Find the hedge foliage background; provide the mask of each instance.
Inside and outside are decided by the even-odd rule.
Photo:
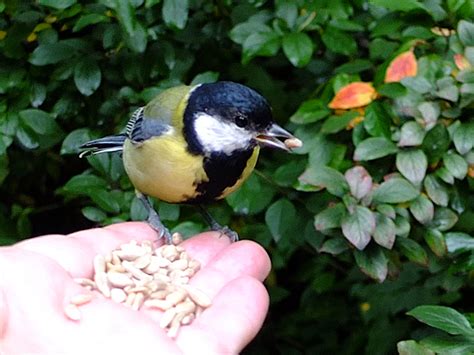
[[[262,92],[272,104],[276,119],[305,141],[293,156],[265,150],[257,170],[240,191],[210,209],[219,221],[264,245],[272,257],[273,270],[267,282],[272,302],[265,328],[245,352],[259,354],[289,353],[294,354],[393,354],[463,354],[474,353],[472,301],[474,265],[474,7],[472,0],[350,0],[243,0],[107,0],[97,1],[51,0],[23,1],[7,0],[0,5],[0,243],[9,244],[25,238],[51,232],[70,232],[81,228],[145,217],[117,155],[105,155],[79,160],[76,147],[88,139],[121,131],[132,112],[165,88],[179,84],[229,80],[241,82]],[[190,235],[207,228],[192,208],[155,202],[167,225]]]

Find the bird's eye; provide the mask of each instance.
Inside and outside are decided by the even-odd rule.
[[[236,115],[234,119],[235,119],[235,124],[239,127],[244,127],[248,124],[248,120],[245,116],[241,115]]]

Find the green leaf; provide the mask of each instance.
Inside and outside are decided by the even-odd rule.
[[[317,186],[321,188],[325,188],[332,194],[341,197],[347,192],[349,191],[349,187],[343,175],[338,171],[332,168],[325,166],[317,166],[315,167],[310,167],[299,177],[299,181],[306,184]]]
[[[77,129],[69,133],[63,141],[60,153],[63,154],[78,154],[79,150],[79,146],[88,141],[92,139],[89,128],[80,128],[82,129]]]
[[[440,207],[435,210],[434,216],[432,221],[431,226],[441,231],[445,231],[450,229],[457,223],[458,219],[457,214],[448,208]]]
[[[306,124],[311,123],[318,121],[327,116],[331,113],[331,110],[327,108],[327,104],[325,104],[322,100],[318,99],[314,99],[303,102],[295,113],[290,117],[290,121],[294,123],[302,124]]]
[[[380,136],[390,139],[391,135],[390,128],[390,116],[384,106],[378,102],[373,102],[367,106],[365,110],[365,117],[363,123],[366,130],[369,134],[375,137]]]
[[[374,213],[367,208],[360,206],[356,206],[353,212],[346,215],[342,220],[341,226],[343,234],[349,241],[352,244],[359,250],[363,250],[367,245],[370,241],[372,233],[374,232],[375,226],[375,220]]]
[[[136,197],[134,197],[131,203],[130,208],[130,218],[135,221],[140,221],[145,220],[148,216],[147,210],[146,209],[143,203]]]
[[[97,89],[100,85],[101,81],[101,71],[96,61],[90,59],[86,59],[77,63],[74,70],[74,81],[78,89],[83,95],[88,96],[92,95]]]
[[[338,203],[325,209],[316,215],[314,221],[314,226],[316,230],[321,231],[334,228],[340,228],[342,219],[347,213],[347,211],[343,203]]]
[[[195,85],[205,83],[211,83],[216,82],[219,78],[219,73],[214,71],[207,71],[196,75],[192,81],[191,81],[190,85]]]
[[[397,153],[396,160],[396,165],[401,174],[416,186],[424,179],[427,169],[428,163],[426,156],[422,150],[405,150]]]
[[[277,33],[273,32],[261,32],[252,34],[244,41],[243,46],[242,60],[243,64],[247,64],[253,57],[258,56],[267,56],[265,57],[273,56],[277,53],[280,47],[280,37]]]
[[[326,119],[322,127],[321,128],[321,132],[327,134],[331,134],[336,133],[346,128],[351,121],[356,117],[360,115],[357,111],[348,111],[340,115],[333,115]]]
[[[86,27],[92,25],[104,22],[108,22],[111,20],[106,16],[101,14],[95,13],[90,13],[92,14],[87,14],[80,17],[75,24],[73,28],[73,32],[77,32]]]
[[[61,10],[65,9],[75,4],[77,0],[39,0],[38,3],[45,6],[51,7],[56,9]]]
[[[178,221],[180,214],[180,206],[176,204],[172,204],[161,201],[160,201],[157,212],[162,220]]]
[[[438,103],[436,102],[422,102],[422,103],[417,106],[417,107],[421,114],[423,118],[425,124],[425,128],[427,129],[431,129],[436,123],[440,114],[440,107]]]
[[[467,153],[473,149],[474,145],[474,124],[468,124],[462,123],[455,131],[453,137],[453,141],[457,151],[463,155]]]
[[[403,255],[404,255],[411,261],[422,266],[428,266],[428,257],[426,252],[418,243],[411,239],[400,237],[402,238],[397,238],[396,243],[397,247],[399,248]]]
[[[77,175],[73,177],[63,186],[62,190],[65,192],[81,195],[86,195],[94,193],[95,191],[105,189],[107,185],[106,181],[94,175],[86,174],[80,174],[82,175]]]
[[[41,110],[35,109],[28,109],[19,112],[20,122],[29,127],[35,132],[39,134],[44,135],[53,134],[60,130],[59,126],[57,124],[51,115]]]
[[[238,214],[249,215],[257,214],[265,209],[271,202],[276,191],[272,185],[267,183],[260,177],[255,174],[252,174],[239,189],[226,198],[227,203],[231,206],[234,212]]]
[[[345,239],[339,238],[333,238],[324,242],[320,249],[318,249],[318,252],[323,253],[327,253],[333,255],[338,255],[349,249],[349,246]]]
[[[401,83],[397,82],[391,82],[393,83],[388,83],[384,84],[377,88],[377,92],[381,95],[390,98],[394,99],[405,96],[407,92],[407,90]]]
[[[402,147],[417,146],[422,144],[425,134],[424,130],[418,122],[412,121],[404,123],[401,129],[400,138],[399,143],[398,141],[398,146]]]
[[[373,184],[372,178],[365,168],[361,166],[356,166],[347,170],[344,175],[347,182],[349,186],[351,193],[355,198],[360,200],[364,197],[372,190]]]
[[[444,257],[447,253],[448,250],[447,247],[444,235],[438,230],[434,229],[428,229],[424,235],[424,238],[427,244],[433,252],[433,253],[439,257]]]
[[[322,40],[327,48],[335,53],[341,54],[349,56],[355,54],[357,51],[357,44],[352,36],[341,31],[333,27],[328,26],[321,36]]]
[[[334,70],[335,73],[341,73],[354,74],[368,70],[372,68],[373,66],[372,62],[368,60],[360,59],[355,59],[355,60],[345,63],[341,65]]]
[[[248,37],[254,33],[267,32],[272,32],[271,28],[264,24],[259,22],[246,22],[236,25],[230,32],[229,37],[235,42],[242,45]]]
[[[426,224],[430,222],[433,218],[434,214],[434,206],[432,202],[425,195],[421,194],[414,200],[410,204],[410,210],[415,219],[422,224]]]
[[[36,108],[42,104],[46,98],[47,91],[45,86],[41,84],[37,83],[32,83],[31,87],[30,96],[30,101],[32,106]]]
[[[449,307],[441,306],[423,305],[415,308],[408,312],[407,314],[414,317],[418,320],[430,326],[444,331],[452,335],[457,335],[474,336],[474,331],[466,317],[457,311]]]
[[[280,186],[286,187],[290,187],[294,185],[297,181],[299,176],[303,173],[304,169],[304,164],[303,166],[299,160],[293,160],[285,164],[280,165],[275,171],[273,175],[273,179],[276,184]]]
[[[369,2],[373,5],[384,7],[390,10],[397,11],[401,11],[405,12],[413,10],[424,9],[423,5],[421,4],[416,0],[399,0],[395,1],[389,0],[369,0]]]
[[[464,179],[468,171],[468,165],[465,159],[459,155],[452,152],[447,152],[443,157],[443,162],[448,171],[456,178],[460,180]]]
[[[374,190],[373,197],[373,201],[379,203],[399,203],[411,201],[419,196],[419,191],[409,182],[401,178],[392,178],[387,181],[383,183],[377,188]]]
[[[89,195],[90,197],[99,207],[107,212],[112,213],[116,213],[120,212],[120,206],[118,202],[112,193],[108,191],[104,190],[97,190],[93,193]]]
[[[311,59],[313,52],[314,48],[313,43],[309,36],[305,33],[301,32],[293,32],[295,33],[290,33],[283,36],[282,45],[283,51],[288,59],[294,66],[299,67],[303,67],[308,64]]]
[[[427,154],[430,163],[437,162],[443,155],[447,150],[450,144],[450,140],[449,133],[443,124],[438,124],[428,131],[423,141],[422,146],[423,151]]]
[[[406,87],[407,88],[411,89],[418,93],[422,94],[426,94],[433,91],[435,89],[433,85],[429,80],[424,77],[420,76],[415,76],[417,77],[406,77],[401,80],[402,85]]]
[[[388,249],[392,249],[394,243],[396,238],[396,228],[395,224],[392,219],[380,213],[376,213],[376,226],[373,234],[373,238],[376,243],[381,246]]]
[[[454,177],[450,172],[445,166],[443,166],[438,169],[437,169],[435,175],[445,182],[452,185],[455,181]]]
[[[147,33],[144,27],[139,23],[137,23],[133,32],[125,36],[125,41],[128,47],[133,51],[137,53],[142,53],[146,50],[147,46]]]
[[[84,207],[81,211],[84,216],[85,217],[89,220],[95,222],[100,222],[104,221],[107,217],[106,213],[104,213],[101,209],[95,208],[97,207],[87,206],[89,207]]]
[[[407,216],[396,215],[395,220],[396,231],[396,235],[404,238],[408,237],[409,233],[410,233],[411,227],[409,220]]]
[[[444,184],[442,184],[434,175],[428,174],[424,181],[424,187],[427,194],[432,201],[436,204],[442,206],[447,206],[449,201],[449,196],[448,191]]]
[[[359,161],[367,161],[376,159],[390,155],[397,152],[398,150],[397,146],[391,141],[386,138],[382,137],[372,137],[364,140],[358,144],[355,150],[354,155],[354,160]]]
[[[446,334],[434,334],[424,338],[419,342],[424,346],[432,350],[437,354],[446,355],[459,355],[472,354],[474,351],[474,347],[473,342],[464,336],[453,336]]]
[[[284,20],[289,28],[293,28],[295,26],[298,15],[298,5],[295,1],[289,0],[275,0],[276,8],[275,15],[280,18]]]
[[[174,27],[180,29],[184,29],[186,25],[188,18],[189,5],[188,0],[164,0],[163,4],[162,13],[163,18],[166,24],[170,27]]]
[[[29,60],[33,65],[42,66],[50,64],[54,64],[65,60],[70,58],[76,54],[74,48],[70,45],[60,41],[52,44],[47,43],[39,45],[32,53]]]
[[[203,229],[202,225],[190,221],[186,221],[180,223],[174,227],[171,231],[173,233],[177,232],[181,234],[185,237],[190,237],[195,235],[203,231]]]
[[[464,20],[460,20],[458,24],[457,31],[460,41],[466,46],[474,46],[474,24],[470,22]]]
[[[280,199],[271,205],[267,210],[265,214],[265,221],[271,232],[273,237],[276,242],[280,241],[283,236],[288,232],[291,225],[296,216],[296,210],[293,204],[289,200],[285,199]]]
[[[388,260],[382,250],[378,247],[369,248],[369,249],[362,252],[358,250],[354,250],[354,256],[357,264],[363,273],[367,275],[375,280],[379,282],[383,282],[387,276],[388,270]]]
[[[405,341],[401,341],[397,343],[397,350],[399,355],[434,355],[436,354],[432,351],[424,347],[420,344],[413,340],[407,340]]]
[[[449,253],[472,251],[474,250],[474,238],[467,233],[457,232],[450,232],[445,234],[447,248]]]

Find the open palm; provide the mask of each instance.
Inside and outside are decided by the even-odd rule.
[[[129,353],[142,354],[172,354],[176,353],[201,354],[237,354],[254,337],[261,327],[268,308],[268,295],[262,283],[270,269],[270,261],[265,251],[254,242],[242,241],[231,244],[227,237],[219,238],[217,232],[204,233],[185,241],[183,245],[191,256],[201,262],[202,268],[192,279],[190,283],[201,289],[212,298],[213,304],[200,315],[191,325],[182,327],[176,339],[170,339],[158,324],[162,312],[145,309],[137,312],[98,295],[91,302],[81,306],[82,317],[80,321],[72,321],[65,316],[63,309],[72,296],[86,291],[72,280],[77,277],[91,277],[93,272],[92,260],[96,254],[103,254],[130,240],[154,240],[157,236],[145,223],[129,222],[102,228],[80,231],[67,236],[53,235],[35,238],[9,247],[0,248],[0,354],[84,354],[88,353],[115,354]]]

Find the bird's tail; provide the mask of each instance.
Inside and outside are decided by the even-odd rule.
[[[125,134],[120,134],[118,135],[114,135],[105,137],[87,142],[83,144],[79,147],[82,151],[78,157],[81,157],[103,153],[112,152],[122,151],[124,142],[127,137]]]

